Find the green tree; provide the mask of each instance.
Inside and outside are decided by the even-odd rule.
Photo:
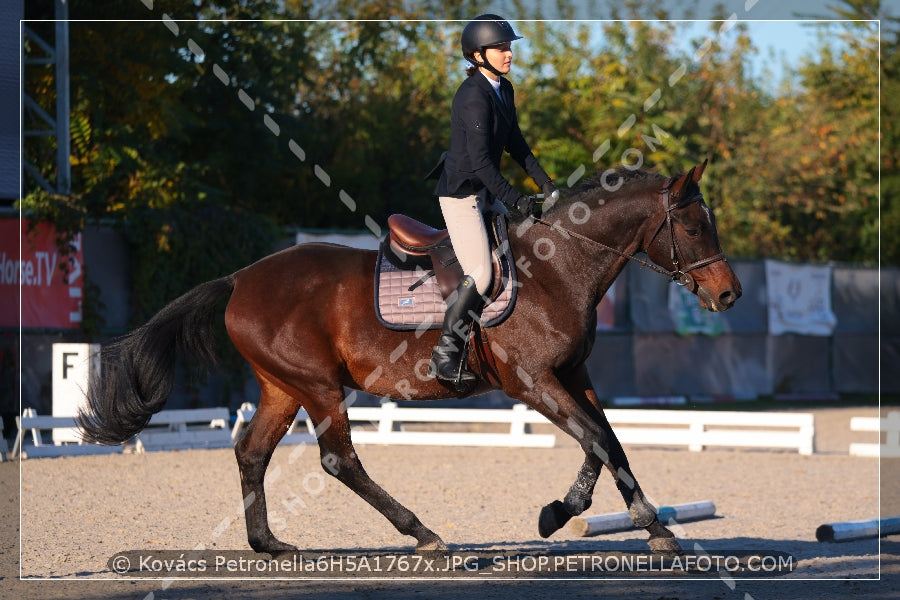
[[[881,178],[880,244],[882,264],[896,266],[900,265],[900,240],[896,234],[900,229],[900,107],[896,101],[900,94],[900,17],[881,22],[881,96],[880,101],[881,147]]]
[[[783,87],[759,112],[753,128],[747,129],[737,161],[735,177],[744,187],[744,202],[737,197],[728,217],[744,234],[747,255],[816,261],[843,261],[873,264],[877,259],[878,161],[878,68],[876,31],[870,24],[844,23],[829,28],[841,27],[837,34],[844,46],[839,55],[826,42],[796,70],[797,84]]]

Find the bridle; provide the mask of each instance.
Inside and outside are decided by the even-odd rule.
[[[696,289],[696,282],[689,273],[694,270],[719,261],[727,261],[724,253],[720,252],[712,256],[689,263],[682,267],[680,263],[685,262],[674,233],[674,226],[672,218],[672,212],[703,200],[703,196],[699,192],[682,202],[671,204],[670,199],[670,188],[673,178],[667,178],[660,192],[665,213],[665,218],[657,228],[648,245],[652,244],[664,227],[668,229],[671,241],[670,258],[674,266],[673,270],[666,269],[648,261],[641,259],[561,226],[559,222],[551,223],[539,217],[533,217],[535,221],[551,228],[568,237],[573,237],[608,250],[620,256],[638,263],[668,277],[677,284],[685,287],[692,292]]]

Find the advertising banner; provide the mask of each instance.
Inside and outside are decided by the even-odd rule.
[[[713,336],[723,332],[722,314],[710,312],[701,307],[696,295],[692,293],[682,286],[670,283],[668,290],[668,308],[676,333],[682,336],[698,334]]]
[[[768,307],[769,333],[775,335],[794,333],[815,336],[831,336],[838,320],[832,310],[831,295],[832,270],[831,266],[798,265],[772,260],[765,260]]]
[[[81,304],[83,292],[83,258],[80,235],[73,241],[74,251],[69,255],[67,269],[63,267],[66,260],[57,249],[55,229],[51,223],[39,223],[29,232],[29,222],[17,219],[0,219],[0,327],[42,328],[47,329],[73,329],[79,327],[82,319]],[[20,319],[19,302],[21,292],[21,324]]]

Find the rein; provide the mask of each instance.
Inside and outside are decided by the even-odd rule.
[[[641,259],[566,228],[557,223],[551,223],[539,217],[532,217],[535,221],[559,232],[568,237],[573,237],[612,252],[668,277],[677,284],[686,287],[692,292],[697,285],[689,272],[716,262],[728,260],[722,252],[680,267],[681,252],[674,234],[674,227],[671,216],[673,211],[687,206],[702,199],[702,195],[698,194],[679,204],[670,205],[669,188],[672,178],[668,178],[661,191],[665,215],[665,219],[657,228],[650,242],[656,239],[663,227],[667,226],[672,244],[670,254],[675,270],[669,270],[648,261]]]

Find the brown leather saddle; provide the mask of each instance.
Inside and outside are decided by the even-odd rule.
[[[430,278],[434,276],[444,300],[454,292],[463,276],[463,272],[452,246],[447,229],[436,229],[403,214],[393,214],[388,219],[389,232],[382,243],[381,254],[395,267],[402,270],[424,270],[422,277],[409,288],[410,293]],[[505,215],[490,213],[485,219],[493,256],[493,273],[490,298],[495,300],[503,290],[512,271]]]

